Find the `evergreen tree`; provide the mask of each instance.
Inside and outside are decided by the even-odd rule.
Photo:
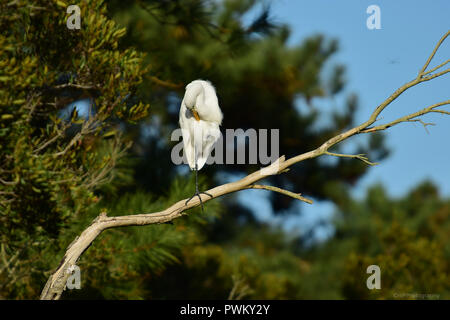
[[[5,297],[30,298],[38,296],[45,278],[45,273],[56,264],[55,253],[67,245],[66,229],[77,222],[99,200],[95,192],[101,185],[114,179],[116,170],[129,143],[123,138],[117,125],[124,121],[135,121],[146,116],[150,105],[131,100],[146,70],[142,65],[143,54],[133,49],[118,49],[118,41],[127,31],[106,16],[106,8],[101,1],[79,1],[82,19],[82,29],[70,30],[65,23],[69,16],[66,12],[67,5],[62,1],[0,1],[0,8],[0,167],[0,241],[2,260],[0,267],[0,294]],[[70,103],[86,97],[93,101],[88,111],[76,106],[66,107]]]

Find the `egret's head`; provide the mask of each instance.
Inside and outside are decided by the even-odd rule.
[[[198,122],[199,120],[215,122],[221,124],[223,116],[218,104],[217,96],[214,87],[209,81],[201,80],[194,80],[186,86],[184,100],[184,104],[188,110],[186,116],[193,116]]]
[[[198,81],[193,81],[186,86],[186,89],[184,99],[185,104],[187,108],[193,115],[198,122],[200,119],[196,105],[198,104],[197,101],[200,95],[204,93],[204,90],[202,84]]]
[[[193,115],[196,120],[199,121],[200,121],[200,117],[196,109],[195,110],[195,106],[189,109]]]

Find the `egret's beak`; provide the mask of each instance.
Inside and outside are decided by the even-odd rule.
[[[200,121],[200,118],[196,110],[194,109],[196,108],[192,108],[191,110],[194,116],[197,121]]]

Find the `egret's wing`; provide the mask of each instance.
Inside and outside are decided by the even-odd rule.
[[[211,152],[215,142],[220,138],[220,132],[219,125],[215,123],[210,122],[200,121],[200,127],[202,131],[201,133],[202,139],[201,141],[196,141],[197,161],[198,170],[200,170],[205,164]]]
[[[180,119],[179,123],[182,131],[183,141],[183,146],[184,154],[191,169],[191,170],[195,169],[195,165],[194,142],[194,134],[193,129],[196,121],[191,119],[187,118],[185,114],[185,110],[184,105],[180,111]]]
[[[192,135],[189,129],[185,128],[186,129],[182,129],[183,142],[184,152],[185,156],[189,165],[192,170],[195,168],[195,158],[193,142]]]

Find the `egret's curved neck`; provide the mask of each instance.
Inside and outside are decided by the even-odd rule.
[[[187,86],[185,94],[184,100],[186,107],[190,108],[194,107],[198,96],[204,93],[204,89],[201,83],[192,83]]]

